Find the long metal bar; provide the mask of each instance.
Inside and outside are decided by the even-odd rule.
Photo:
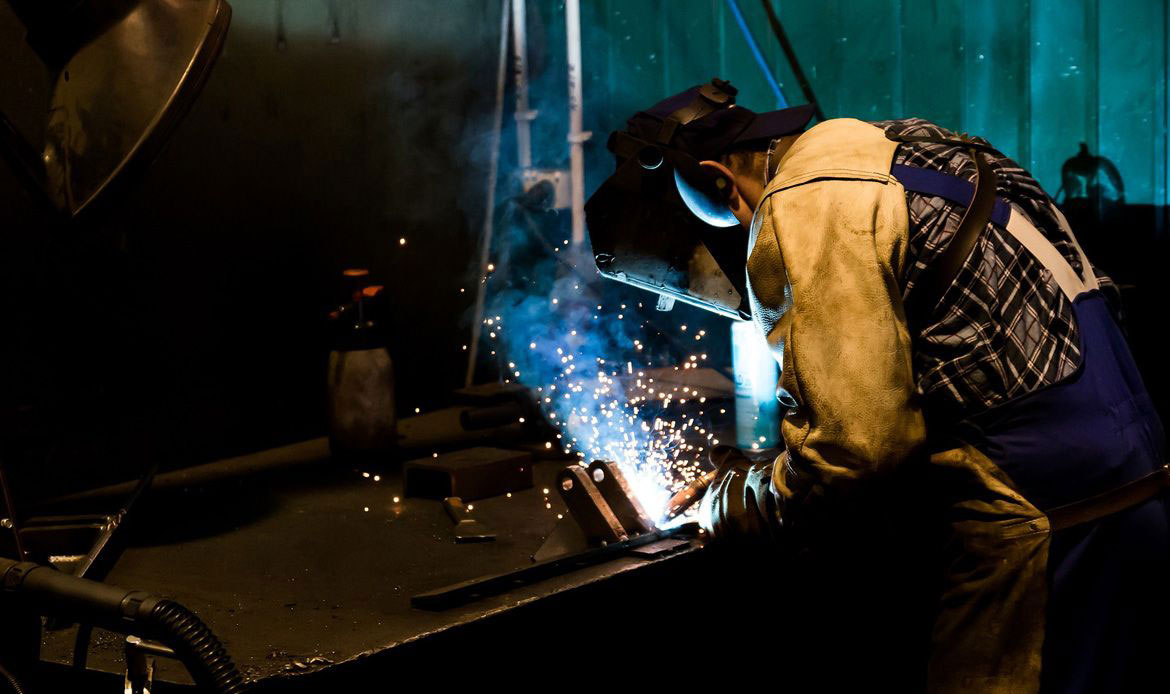
[[[570,180],[571,187],[572,247],[579,248],[585,240],[584,186],[584,159],[583,144],[592,134],[583,130],[582,62],[581,51],[580,6],[579,0],[565,0],[566,21],[569,107]]]
[[[513,71],[513,80],[515,92],[515,112],[518,164],[522,171],[532,167],[531,141],[531,121],[535,118],[536,112],[531,110],[529,103],[527,57],[527,42],[526,29],[527,23],[526,0],[512,0]]]
[[[693,525],[666,530],[659,530],[618,542],[582,552],[535,563],[530,566],[513,571],[481,577],[412,596],[410,606],[420,609],[440,611],[541,581],[605,562],[629,554],[631,550],[671,537],[688,535],[693,529]]]
[[[108,523],[82,560],[75,569],[74,575],[95,580],[104,580],[121,554],[122,550],[120,536],[125,534],[126,523],[132,509],[152,485],[157,473],[158,463],[152,463],[119,510],[109,517]]]
[[[125,548],[126,522],[132,508],[151,486],[157,473],[158,463],[151,464],[132,492],[117,512],[107,518],[105,525],[87,553],[73,569],[73,575],[95,581],[103,581],[119,558]],[[74,652],[74,668],[84,670],[92,631],[87,625],[82,625],[76,634]],[[45,622],[45,630],[56,630],[65,628],[72,623],[60,617],[48,616]]]
[[[502,126],[503,103],[506,80],[506,70],[508,50],[508,28],[510,0],[502,0],[495,108],[494,110],[490,160],[481,243],[478,282],[465,382],[465,386],[471,386],[473,382],[483,321],[483,316],[493,231],[493,222],[499,163],[499,145]]]

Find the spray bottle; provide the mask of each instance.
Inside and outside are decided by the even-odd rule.
[[[383,287],[368,284],[368,270],[351,268],[343,273],[352,290],[352,302],[341,306],[330,313],[334,346],[329,358],[327,377],[327,411],[330,447],[335,457],[390,460],[396,447],[397,437],[393,366],[387,346],[388,337],[384,324],[375,319],[375,306],[379,305]]]

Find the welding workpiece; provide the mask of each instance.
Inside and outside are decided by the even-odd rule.
[[[444,509],[455,524],[454,540],[458,544],[493,541],[497,538],[495,534],[483,524],[468,515],[468,510],[460,497],[446,497],[443,501]]]
[[[601,563],[617,557],[635,557],[654,560],[690,547],[698,526],[691,524],[660,531],[638,502],[622,472],[614,462],[595,461],[588,468],[575,464],[559,472],[555,481],[571,516],[562,519],[533,557],[533,565],[500,574],[480,577],[411,596],[412,607],[431,610],[442,610]]]
[[[628,535],[637,535],[656,530],[656,524],[638,500],[632,488],[618,465],[612,462],[594,461],[588,468],[590,478],[601,494],[603,499],[609,506]]]
[[[560,494],[570,513],[584,534],[587,542],[593,545],[624,541],[631,537],[655,530],[655,524],[637,500],[619,467],[613,462],[594,461],[587,469],[578,465],[571,466],[558,473],[557,482]]]

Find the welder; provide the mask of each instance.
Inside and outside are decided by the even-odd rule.
[[[588,225],[600,273],[759,327],[779,362],[784,452],[772,462],[754,463],[734,449],[717,448],[718,473],[702,500],[700,518],[714,541],[803,556],[892,520],[895,536],[921,540],[915,572],[937,572],[921,681],[932,692],[1076,692],[1165,690],[1162,660],[1170,650],[1170,509],[1163,429],[1122,335],[1117,288],[1088,261],[1061,212],[1030,174],[982,138],[959,135],[919,118],[869,122],[846,118],[825,120],[808,129],[810,106],[757,114],[735,104],[736,88],[717,78],[639,112],[608,139],[618,167],[587,204]],[[804,598],[777,595],[774,604],[779,619]]]

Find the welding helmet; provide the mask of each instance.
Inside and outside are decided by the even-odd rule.
[[[718,170],[700,165],[703,160],[718,160],[723,154],[801,131],[812,117],[811,105],[758,114],[735,105],[736,88],[724,80],[715,79],[709,84],[693,87],[631,117],[625,130],[612,132],[606,146],[616,157],[617,169],[588,200],[585,207],[587,225],[598,271],[603,275],[731,318],[750,319],[746,288],[747,232],[730,211],[729,200],[734,183]]]

